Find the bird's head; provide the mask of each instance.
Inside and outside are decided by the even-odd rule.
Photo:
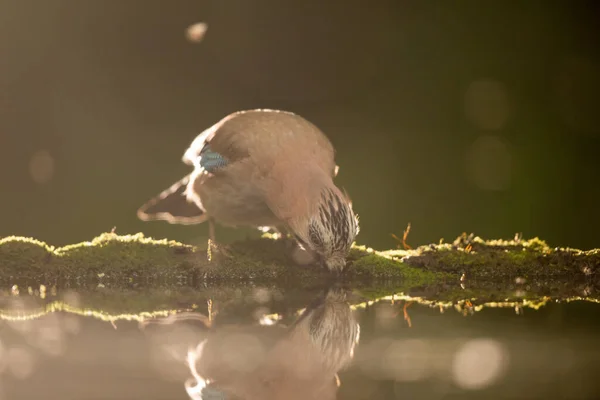
[[[346,259],[352,244],[359,231],[358,216],[353,212],[351,200],[335,186],[332,185],[323,189],[317,206],[313,208],[314,211],[299,229],[294,229],[297,239],[302,246],[317,254],[321,263],[333,272],[342,272],[346,265]]]

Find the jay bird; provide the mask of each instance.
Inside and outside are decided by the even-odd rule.
[[[266,227],[288,230],[300,246],[318,258],[321,264],[334,272],[341,272],[345,267],[347,254],[359,231],[358,217],[353,211],[350,199],[332,182],[338,170],[334,160],[334,149],[328,138],[314,125],[299,115],[286,111],[259,109],[232,113],[198,135],[185,152],[182,161],[194,168],[192,172],[138,209],[137,216],[143,221],[160,220],[180,224],[196,224],[209,221],[211,239],[214,234],[213,220],[225,226],[248,226],[260,228]]]

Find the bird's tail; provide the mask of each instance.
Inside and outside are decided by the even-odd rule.
[[[172,185],[170,187],[148,201],[138,209],[137,214],[138,218],[144,221],[153,221],[160,220],[175,224],[198,224],[207,220],[207,215],[194,202],[189,202],[185,195],[185,190],[191,176],[191,173]]]

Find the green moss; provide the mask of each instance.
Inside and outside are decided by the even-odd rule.
[[[543,241],[537,238],[529,240],[490,240],[486,241],[478,237],[462,235],[452,244],[445,244],[422,246],[414,250],[404,252],[404,262],[414,266],[437,272],[444,272],[477,280],[500,281],[518,278],[553,279],[567,279],[588,276],[595,277],[600,261],[599,250],[582,251],[575,249],[552,249]]]
[[[260,281],[296,282],[305,285],[319,284],[332,276],[324,269],[317,266],[297,266],[289,256],[292,242],[286,239],[260,238],[233,243],[222,250],[217,246],[211,253],[212,258],[209,262],[207,253],[194,247],[173,241],[149,239],[140,233],[135,235],[119,235],[112,233],[105,233],[90,241],[56,248],[32,239],[17,237],[4,238],[0,243],[0,280],[5,282],[14,280],[99,282],[125,285],[135,282],[155,282],[164,280],[223,282]],[[420,284],[433,281],[437,278],[433,272],[421,271],[369,249],[354,247],[349,258],[349,267],[342,279],[350,281],[360,279],[401,279],[407,283]]]
[[[273,282],[308,287],[322,284],[333,277],[319,266],[297,266],[289,255],[293,241],[272,236],[237,242],[227,246],[225,252],[217,247],[210,262],[206,253],[193,246],[173,241],[148,238],[141,233],[134,235],[120,235],[105,233],[90,241],[57,248],[33,239],[18,237],[8,237],[0,240],[0,281],[6,283],[25,281],[38,283],[101,284],[125,287],[142,284],[163,285],[189,285],[222,283],[233,284],[248,282]],[[362,246],[354,245],[349,255],[347,272],[337,279],[353,285],[373,281],[393,281],[395,289],[439,291],[439,284],[459,285],[461,276],[466,282],[489,283],[506,286],[514,284],[516,278],[536,281],[539,286],[553,287],[561,283],[585,280],[586,285],[597,285],[600,250],[551,249],[542,241],[536,238],[529,240],[484,240],[478,237],[462,235],[452,243],[423,246],[413,250],[398,250],[378,251]]]
[[[19,237],[10,237],[0,240],[0,262],[2,266],[0,280],[23,279],[36,279],[51,280],[76,278],[81,279],[91,279],[106,276],[115,279],[134,277],[139,274],[156,278],[167,276],[171,277],[190,272],[192,268],[186,257],[194,252],[193,247],[172,241],[145,238],[142,234],[121,236],[107,232],[89,242],[84,242],[59,248],[55,248],[37,240]]]
[[[462,235],[453,243],[422,246],[416,249],[378,251],[362,246],[353,246],[348,258],[348,269],[342,276],[334,277],[318,266],[297,266],[289,256],[292,242],[267,235],[262,238],[237,242],[227,246],[227,254],[217,248],[210,263],[205,251],[179,242],[147,238],[143,234],[121,235],[105,233],[90,241],[58,248],[33,239],[12,236],[0,239],[0,281],[6,289],[18,283],[19,298],[27,298],[27,312],[16,315],[8,308],[0,311],[0,319],[33,318],[59,310],[111,321],[123,319],[141,320],[185,310],[206,310],[206,299],[221,305],[220,313],[251,315],[256,305],[252,301],[256,287],[267,288],[278,300],[269,305],[272,312],[305,307],[315,293],[335,280],[353,290],[356,297],[352,302],[355,306],[388,299],[393,293],[396,299],[465,312],[475,312],[486,307],[539,307],[549,301],[600,301],[598,270],[600,263],[600,250],[552,249],[542,240],[484,240],[478,237]],[[63,289],[56,290],[53,286],[77,288],[77,297],[69,297]],[[16,290],[5,289],[0,297],[14,297]],[[48,285],[48,296],[41,297],[40,284]]]
[[[447,274],[442,273],[440,274],[410,266],[384,254],[369,250],[358,248],[350,273],[356,277],[360,277],[368,272],[369,277],[380,279],[395,279],[409,282],[415,286],[436,283],[448,277]]]

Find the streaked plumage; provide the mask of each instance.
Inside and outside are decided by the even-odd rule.
[[[194,167],[194,171],[137,210],[141,220],[165,220],[172,223],[192,224],[204,222],[209,218],[228,226],[276,227],[289,229],[301,245],[317,254],[330,270],[343,270],[348,251],[358,232],[358,220],[347,197],[332,181],[337,172],[332,144],[317,127],[302,117],[289,112],[273,110],[249,110],[230,114],[196,137],[183,156],[183,162]]]

